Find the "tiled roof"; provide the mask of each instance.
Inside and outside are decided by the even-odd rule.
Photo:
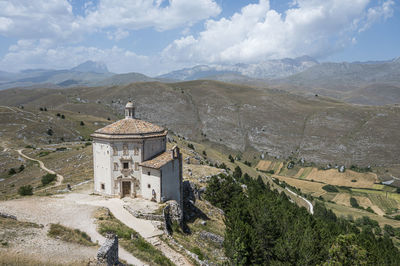
[[[134,137],[134,138],[147,137],[152,137],[166,135],[167,131],[161,127],[142,120],[131,118],[125,118],[95,131],[95,133],[91,135],[94,137],[117,138]],[[130,136],[132,135],[138,135],[136,136]]]
[[[142,166],[157,169],[161,168],[164,165],[169,162],[173,160],[172,153],[173,152],[169,150],[157,156],[150,160],[145,161],[139,164]]]

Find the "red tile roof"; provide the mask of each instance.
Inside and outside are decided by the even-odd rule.
[[[157,156],[150,160],[145,161],[139,164],[142,166],[157,169],[161,168],[164,165],[173,160],[172,153],[173,152],[169,150]]]

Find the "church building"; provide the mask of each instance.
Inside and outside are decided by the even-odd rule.
[[[135,108],[132,102],[128,102],[125,108],[125,118],[95,131],[92,135],[93,141],[94,187],[95,193],[111,196],[122,197],[138,197],[159,202],[164,202],[170,200],[176,200],[181,206],[182,202],[182,158],[178,147],[175,147],[170,150],[166,149],[167,135],[168,131],[161,127],[139,119],[135,119]]]

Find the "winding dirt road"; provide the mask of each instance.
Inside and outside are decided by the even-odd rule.
[[[47,189],[61,185],[64,179],[65,178],[61,175],[50,169],[46,167],[42,161],[37,159],[32,158],[22,153],[23,149],[19,149],[18,151],[17,149],[18,154],[27,159],[36,162],[38,162],[40,167],[41,168],[47,172],[51,174],[55,174],[57,177],[56,183],[54,185],[38,190],[34,191],[37,192],[39,192]]]

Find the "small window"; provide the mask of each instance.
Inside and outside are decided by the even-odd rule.
[[[135,167],[135,171],[138,171],[139,170],[139,166],[138,162],[135,162],[134,165]]]
[[[118,150],[116,146],[111,147],[113,148],[113,155],[118,155]]]
[[[134,150],[134,155],[139,155],[139,151],[138,147],[135,147]]]
[[[104,190],[105,190],[105,184],[103,183],[101,183],[101,189]]]
[[[118,163],[114,163],[114,171],[118,171],[119,166]]]
[[[129,169],[129,163],[128,162],[124,162],[123,165],[124,170],[125,169]]]
[[[151,174],[151,172],[146,173],[150,176]]]
[[[148,184],[148,188],[151,188],[151,186],[152,185]]]

